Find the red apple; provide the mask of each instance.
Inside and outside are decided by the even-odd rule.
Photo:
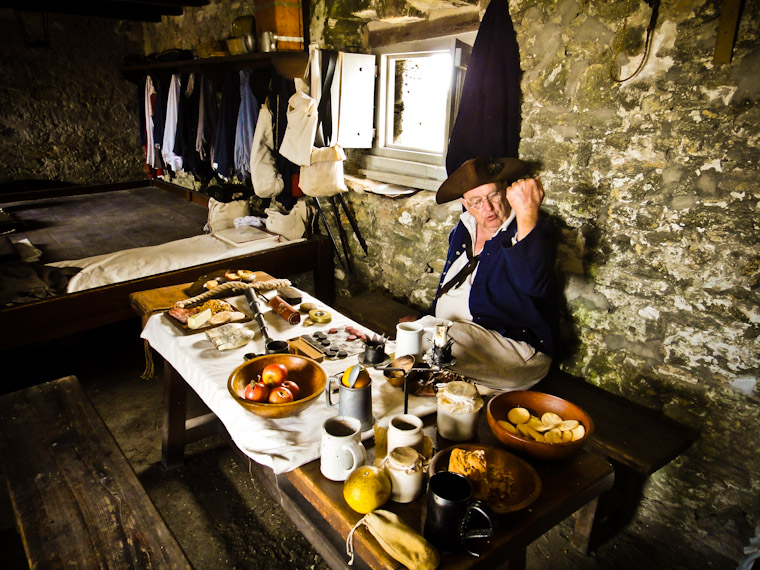
[[[255,383],[251,382],[246,388],[244,395],[245,399],[257,402],[265,402],[268,400],[270,393],[270,388],[262,382]]]
[[[278,386],[272,390],[269,396],[269,403],[285,403],[292,402],[294,399],[292,392],[286,388],[282,386]]]
[[[283,381],[287,379],[288,371],[286,367],[282,364],[270,364],[264,368],[261,374],[261,381],[268,386],[272,387],[280,385]]]
[[[300,393],[300,388],[296,382],[290,380],[286,380],[281,383],[281,386],[288,389],[292,393],[294,400],[298,400]]]

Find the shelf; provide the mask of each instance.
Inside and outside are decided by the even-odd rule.
[[[290,78],[299,78],[303,76],[308,59],[308,51],[282,51],[276,52],[254,53],[197,59],[123,66],[121,71],[133,73],[135,72],[146,73],[154,71],[179,72],[188,72],[197,71],[210,67],[235,67],[240,68],[248,66],[254,68],[273,66],[280,75]]]

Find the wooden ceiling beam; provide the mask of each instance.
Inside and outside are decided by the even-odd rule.
[[[159,22],[162,16],[175,16],[183,14],[183,6],[201,6],[207,4],[209,0],[163,0],[159,2],[147,0],[108,0],[97,2],[83,1],[63,2],[55,0],[1,0],[0,8],[9,8],[24,12],[44,12],[80,16],[85,16],[137,21]]]

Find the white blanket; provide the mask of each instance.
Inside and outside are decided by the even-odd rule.
[[[202,264],[278,247],[303,240],[286,241],[279,236],[275,236],[251,242],[238,247],[230,245],[212,235],[206,234],[158,245],[129,249],[82,259],[56,262],[47,265],[59,267],[79,267],[83,269],[69,281],[66,291],[70,293],[187,268]]]
[[[296,416],[278,419],[261,418],[246,410],[233,399],[227,389],[228,378],[235,368],[244,362],[244,353],[264,353],[262,336],[254,322],[244,325],[257,332],[254,340],[242,348],[219,352],[203,334],[185,335],[169,322],[166,314],[158,314],[150,318],[142,334],[143,338],[172,365],[223,423],[236,445],[247,455],[257,462],[273,469],[275,473],[287,472],[318,458],[322,425],[327,418],[337,415],[337,407],[328,407],[324,395]],[[292,326],[269,309],[264,314],[265,323],[272,339],[284,340],[330,328],[351,326],[366,332],[372,332],[304,293],[304,302],[312,302],[334,314],[332,322],[305,327],[301,324]],[[379,370],[369,369],[372,380],[372,407],[376,422],[386,427],[390,417],[403,412],[403,391],[390,385]],[[421,416],[435,412],[437,408],[435,397],[418,397],[409,395],[408,412]],[[329,376],[343,373],[349,366],[357,363],[357,355],[341,360],[326,360],[321,364]],[[233,297],[231,301],[248,311],[243,297]],[[386,352],[392,352],[395,346],[390,341],[386,346]],[[364,439],[371,437],[374,431],[369,430],[363,434]]]

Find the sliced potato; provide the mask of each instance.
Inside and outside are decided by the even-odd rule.
[[[513,424],[516,425],[528,422],[531,416],[530,412],[526,408],[518,407],[510,409],[507,415],[507,419]]]
[[[572,436],[572,441],[576,441],[582,439],[585,435],[585,429],[583,425],[578,425],[577,427],[572,430],[571,431],[573,438]]]
[[[514,434],[518,434],[517,430],[512,424],[505,420],[498,420],[497,422],[500,427],[501,427],[510,433]]]
[[[562,431],[562,442],[568,442],[572,441],[573,437],[572,431]]]
[[[563,420],[558,414],[551,412],[545,412],[541,417],[541,422],[546,426],[553,427],[561,423]]]
[[[530,432],[531,431],[536,431],[531,428],[530,428],[527,423],[521,423],[516,426],[517,431],[521,434],[529,438],[531,437]]]
[[[569,431],[574,429],[580,425],[580,422],[577,420],[564,420],[558,426],[560,430],[565,431]]]
[[[548,443],[558,443],[562,442],[562,432],[557,428],[552,428],[544,434],[545,441]]]
[[[545,439],[544,434],[541,433],[532,428],[528,427],[528,435],[533,439],[538,442],[545,442]]]

